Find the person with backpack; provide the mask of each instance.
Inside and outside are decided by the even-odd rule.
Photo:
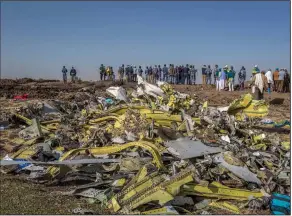
[[[68,72],[65,66],[63,66],[62,70],[63,76],[63,81],[65,85],[67,82],[67,72]]]
[[[70,69],[71,82],[74,83],[75,83],[75,80],[77,73],[74,67],[72,67],[71,71]]]

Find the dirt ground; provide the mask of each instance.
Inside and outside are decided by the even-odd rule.
[[[78,207],[90,209],[96,212],[96,214],[107,213],[101,212],[99,204],[90,204],[85,200],[61,195],[55,192],[67,189],[66,187],[46,187],[42,185],[37,185],[27,182],[18,176],[12,176],[0,174],[0,214],[72,214],[72,210]],[[22,81],[0,80],[0,98],[2,98],[0,106],[5,108],[5,105],[14,95],[28,93],[31,99],[65,99],[70,100],[70,96],[80,89],[88,86],[92,87],[103,96],[106,88],[114,84],[110,82],[101,83],[97,82],[93,83],[85,82],[78,84],[64,86],[61,82],[50,82],[46,81],[38,82],[31,80]],[[177,85],[173,87],[180,92],[191,94],[196,94],[201,100],[208,100],[209,105],[218,106],[226,106],[235,99],[244,93],[251,92],[251,90],[230,92],[216,92],[214,86],[205,86],[199,85],[193,86]],[[290,93],[281,94],[277,93],[272,93],[271,95],[265,94],[265,98],[270,104],[269,115],[266,117],[277,121],[282,120],[290,120],[290,105],[291,97]],[[290,130],[278,129],[281,138],[285,140],[290,140]],[[134,88],[136,85],[133,83],[124,85],[125,88]],[[269,214],[269,212],[262,212],[262,214]],[[118,82],[113,85],[120,85]]]

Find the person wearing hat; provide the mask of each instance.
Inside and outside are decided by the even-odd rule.
[[[244,84],[246,77],[246,70],[244,66],[243,65],[239,72],[238,77],[238,81],[240,86],[240,90],[244,90]]]
[[[206,65],[203,65],[202,70],[201,68],[202,72],[202,84],[205,85],[206,85],[206,69],[207,69]]]
[[[279,87],[279,68],[276,68],[273,74],[274,87],[274,91],[278,91]]]
[[[250,86],[253,85],[254,85],[254,92],[253,92],[255,95],[255,100],[262,100],[264,97],[264,92],[268,87],[267,79],[264,74],[264,70],[261,74],[259,71],[254,76],[252,79]]]

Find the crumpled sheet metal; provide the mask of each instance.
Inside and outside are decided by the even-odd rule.
[[[157,82],[158,86],[149,83],[138,76],[138,82],[137,91],[132,93],[120,87],[109,87],[106,92],[113,97],[106,99],[99,91],[89,90],[77,93],[70,102],[64,101],[45,102],[30,106],[32,110],[17,111],[15,115],[18,119],[22,119],[26,124],[31,125],[34,113],[40,120],[43,136],[46,141],[49,137],[59,139],[62,146],[52,149],[61,153],[60,159],[50,163],[39,163],[43,169],[34,165],[29,169],[22,169],[26,172],[31,171],[30,179],[64,184],[86,182],[91,183],[66,195],[87,196],[92,204],[98,199],[102,204],[106,202],[113,213],[126,214],[177,214],[181,213],[194,214],[196,197],[211,199],[207,209],[220,207],[232,213],[238,213],[237,208],[229,203],[217,200],[232,200],[236,202],[265,197],[269,195],[264,190],[271,184],[280,185],[266,191],[271,192],[275,190],[285,191],[290,184],[287,173],[280,172],[280,167],[289,164],[290,157],[287,151],[291,145],[282,142],[277,136],[266,134],[265,139],[258,139],[263,132],[252,129],[253,125],[248,121],[241,121],[248,117],[261,117],[267,113],[268,107],[265,103],[252,100],[252,95],[246,95],[230,104],[230,106],[221,108],[210,107],[207,101],[201,101],[194,95],[183,94],[174,90],[172,86],[165,82]],[[44,141],[38,138],[26,141],[13,139],[8,140],[19,144],[21,149],[9,156],[13,159],[26,160],[31,160],[32,156],[37,154],[36,146]],[[82,157],[89,161],[114,161],[119,163],[91,164],[87,166],[79,164],[61,165],[71,161],[76,164]],[[37,114],[42,109],[46,116],[38,116]],[[268,154],[265,150],[273,152],[273,157]],[[114,130],[120,130],[119,134],[114,134]],[[263,149],[256,153],[252,149]],[[67,142],[74,145],[68,147]],[[138,119],[143,120],[132,124]],[[128,143],[129,139],[135,141]]]
[[[252,173],[246,166],[238,166],[232,165],[228,163],[224,160],[223,154],[219,154],[214,157],[214,162],[217,163],[230,171],[235,175],[244,180],[247,182],[251,182],[255,183],[259,185],[262,185],[262,183],[256,174]]]
[[[169,179],[167,179],[167,176],[159,175],[158,173],[154,173],[145,178],[140,182],[131,186],[121,193],[112,198],[109,203],[109,208],[116,212],[120,211],[124,212],[128,210],[132,210],[142,205],[154,201],[158,201],[159,205],[163,205],[174,198],[180,191],[181,186],[189,182],[193,181],[193,175],[194,169],[192,167],[182,171]]]
[[[230,188],[221,184],[218,182],[213,182],[208,185],[203,185],[191,183],[187,184],[182,187],[181,192],[184,195],[193,195],[211,198],[217,199],[228,200],[248,200],[253,197],[255,198],[259,198],[265,196],[265,194],[261,192],[258,192],[240,189],[234,188]]]
[[[123,101],[128,102],[129,100],[127,96],[126,91],[123,87],[108,87],[110,88],[106,89],[106,92],[112,95],[118,100],[119,100]]]
[[[138,84],[138,88],[137,93],[138,91],[138,95],[141,95],[145,93],[154,97],[157,98],[158,96],[163,97],[165,96],[163,92],[160,88],[155,85],[149,83],[145,81],[144,80],[141,76],[137,76]]]
[[[165,143],[166,146],[168,146],[170,151],[175,154],[181,159],[186,159],[193,158],[205,155],[223,152],[223,149],[218,147],[210,147],[204,144],[200,141],[194,141],[187,138],[181,138],[174,141],[170,141]]]
[[[233,101],[229,106],[227,112],[231,115],[235,115],[238,120],[244,120],[246,116],[250,118],[261,117],[268,115],[269,107],[267,103],[268,102],[262,101],[252,100],[252,95],[250,94],[245,94],[238,99]]]

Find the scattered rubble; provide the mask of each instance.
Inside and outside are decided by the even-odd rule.
[[[25,175],[27,180],[36,184],[55,185],[73,184],[77,186],[74,190],[60,193],[65,196],[85,197],[92,205],[98,203],[113,214],[215,214],[218,208],[232,214],[243,214],[246,209],[258,210],[270,209],[272,214],[281,211],[275,207],[278,199],[275,194],[286,194],[290,198],[290,143],[279,138],[276,133],[266,133],[258,127],[268,124],[278,127],[290,127],[290,122],[275,122],[262,119],[268,115],[269,104],[263,101],[255,101],[250,94],[246,94],[230,103],[229,107],[215,107],[200,99],[195,95],[184,94],[174,90],[171,85],[160,81],[155,85],[147,83],[142,77],[138,77],[137,89],[127,91],[121,86],[109,87],[101,94],[93,88],[83,88],[73,95],[73,100],[27,100],[19,102],[15,108],[13,104],[1,112],[1,138],[0,150],[3,157],[1,161],[1,173]],[[96,214],[90,209],[76,208],[71,211],[75,214]],[[284,211],[291,212],[286,205]]]

